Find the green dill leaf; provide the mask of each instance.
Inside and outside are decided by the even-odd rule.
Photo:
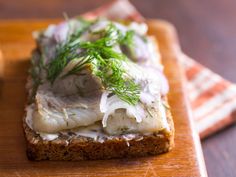
[[[88,21],[82,18],[78,18],[78,19],[80,23],[81,27],[77,29],[77,31],[71,35],[69,41],[70,43],[73,42],[80,37],[83,33],[84,32],[89,29],[89,28],[93,23],[93,21]]]
[[[132,47],[133,45],[133,38],[135,34],[136,33],[132,30],[128,30],[130,31],[127,31],[125,35],[120,42],[122,44],[127,46],[128,47]]]
[[[133,30],[128,30],[130,31],[127,31],[125,35],[123,37],[120,42],[121,46],[124,50],[125,51],[127,51],[124,53],[128,52],[133,59],[133,56],[135,56],[134,51],[134,39],[133,41],[135,33]]]
[[[53,83],[57,76],[61,73],[63,69],[70,60],[76,57],[75,52],[71,50],[73,49],[66,44],[62,44],[60,47],[59,45],[56,51],[56,55],[55,59],[54,59],[49,63],[48,72],[48,78],[51,83]]]
[[[82,58],[77,58],[73,60],[79,60],[79,62],[75,65],[73,69],[71,69],[66,75],[62,76],[65,77],[69,75],[78,73],[84,69],[84,68],[90,64],[90,62],[91,58],[89,57],[83,58],[85,57],[80,57]]]
[[[62,13],[62,14],[66,22],[69,22],[69,17],[67,13],[65,12]]]
[[[72,34],[67,42],[63,44],[59,44],[57,47],[56,52],[56,57],[49,63],[48,68],[48,80],[52,83],[54,82],[56,78],[62,71],[69,61],[77,57],[77,50],[79,47],[79,39],[82,34],[89,28],[92,23],[82,19],[80,19],[80,22],[82,26],[73,34]]]
[[[148,38],[145,36],[140,36],[142,40],[146,43],[148,43]]]
[[[48,70],[48,79],[53,83],[54,81],[60,74],[66,65],[72,60],[78,60],[78,62],[64,77],[69,75],[78,73],[88,66],[90,66],[93,74],[100,78],[102,83],[106,90],[110,91],[118,96],[119,98],[128,103],[134,105],[139,101],[140,93],[140,86],[131,79],[124,78],[126,72],[122,65],[122,62],[127,62],[127,57],[122,53],[115,50],[114,46],[119,45],[133,46],[133,39],[134,31],[129,31],[123,36],[120,31],[113,23],[108,24],[106,28],[98,32],[101,37],[98,40],[85,42],[80,41],[80,37],[84,31],[89,30],[88,29],[91,24],[85,21],[83,29],[80,29],[70,36],[66,43],[59,45],[56,51],[56,56],[49,65]],[[78,53],[78,49],[82,50],[82,52]]]

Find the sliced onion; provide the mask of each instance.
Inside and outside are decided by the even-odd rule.
[[[142,122],[143,118],[145,118],[145,113],[143,109],[140,105],[141,104],[138,104],[134,106],[129,106],[127,110],[127,114],[132,116],[130,116],[131,118],[133,115],[138,123]]]
[[[69,32],[69,24],[67,22],[63,22],[56,26],[54,33],[54,37],[57,42],[62,42],[66,40]]]
[[[133,30],[140,35],[145,35],[147,33],[148,29],[148,28],[147,24],[143,23],[139,23],[133,22],[129,25],[129,29]]]
[[[57,25],[49,25],[48,27],[44,32],[44,36],[51,38],[55,32],[56,26]],[[36,33],[35,33],[35,34],[39,35]],[[38,36],[37,37],[38,39]]]
[[[102,93],[100,104],[100,111],[103,113],[105,113],[107,109],[106,102],[107,104],[107,98],[109,94],[110,93],[106,91]]]
[[[149,93],[145,92],[141,92],[140,97],[141,102],[147,104],[148,105],[152,104],[155,100],[155,97]]]
[[[145,45],[145,42],[138,36],[134,36],[133,40],[134,40],[135,47],[134,48],[134,53],[133,51],[134,55],[134,60],[135,60],[142,63],[143,62],[147,61],[149,58],[148,47],[146,43]]]
[[[93,24],[95,25],[92,25],[90,29],[92,33],[100,31],[106,28],[109,23],[110,22],[106,21],[102,20],[104,21],[98,21],[100,22]]]
[[[106,93],[105,92],[101,99],[100,106],[101,111],[104,111],[105,114],[104,114],[102,122],[104,128],[105,127],[107,126],[107,121],[109,117],[109,115],[113,114],[117,109],[125,109],[128,116],[130,117],[134,117],[138,123],[142,121],[142,120],[145,116],[145,113],[142,107],[138,104],[134,106],[132,105],[130,105],[119,98],[115,95],[111,96],[112,97],[107,98],[108,94]]]
[[[169,85],[167,80],[165,76],[161,70],[159,68],[151,66],[146,66],[142,65],[147,68],[150,73],[151,71],[150,75],[154,76],[158,78],[159,78],[161,86],[161,93],[162,95],[166,95],[169,91]]]

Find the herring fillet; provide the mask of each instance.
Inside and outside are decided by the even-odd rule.
[[[114,135],[128,133],[137,133],[141,132],[145,134],[146,133],[148,133],[157,132],[161,130],[166,129],[168,130],[167,123],[165,123],[165,120],[161,118],[163,116],[161,111],[157,110],[153,110],[149,113],[153,115],[148,115],[144,118],[143,118],[142,122],[138,123],[134,118],[127,116],[128,115],[123,112],[125,110],[119,110],[112,114],[108,120],[107,123],[107,127],[104,128],[105,131],[109,134]]]
[[[54,133],[62,130],[75,128],[81,126],[87,126],[92,124],[102,119],[102,117],[98,107],[99,102],[95,99],[85,100],[79,97],[77,101],[72,100],[74,101],[70,102],[69,98],[64,98],[54,95],[37,93],[36,98],[36,110],[33,114],[33,127],[36,131],[50,133]]]

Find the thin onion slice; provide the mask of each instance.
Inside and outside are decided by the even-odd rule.
[[[107,121],[110,115],[114,113],[117,109],[125,109],[127,114],[130,117],[134,117],[139,124],[145,116],[145,113],[143,109],[140,105],[140,103],[134,106],[132,105],[130,105],[119,98],[115,95],[112,96],[108,98],[108,93],[106,92],[104,92],[101,98],[100,105],[100,109],[101,113],[103,110],[104,114],[102,121],[103,127],[106,127],[107,125]]]

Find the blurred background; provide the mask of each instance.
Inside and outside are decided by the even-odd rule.
[[[236,63],[235,55],[236,51],[236,13],[235,9],[236,5],[236,0],[209,0],[200,2],[196,0],[180,0],[176,1],[170,0],[130,0],[145,18],[161,18],[169,21],[174,24],[177,28],[181,45],[184,52],[202,64],[208,67],[225,78],[236,83],[235,71]],[[71,17],[95,8],[105,3],[109,2],[109,0],[49,0],[45,1],[41,0],[0,0],[0,20],[21,19],[27,19],[62,18],[62,13],[65,12]],[[203,150],[209,177],[217,177],[221,176],[236,177],[236,153],[234,143],[236,140],[236,126],[232,125],[202,141]]]

